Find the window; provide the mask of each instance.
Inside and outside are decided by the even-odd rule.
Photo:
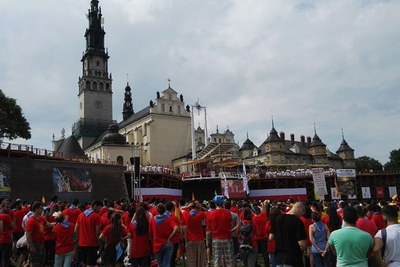
[[[119,165],[123,165],[123,161],[124,163],[123,158],[122,156],[118,156],[117,159],[117,164]]]
[[[86,89],[89,90],[90,90],[91,86],[90,88],[90,82],[88,81],[86,81]]]
[[[173,110],[172,105],[171,107],[170,105],[169,110],[172,114]]]

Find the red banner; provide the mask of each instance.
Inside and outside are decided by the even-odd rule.
[[[379,199],[383,199],[384,197],[384,188],[382,187],[376,187],[376,198]]]
[[[229,180],[227,179],[229,196],[230,199],[245,199],[246,197],[246,193],[244,190],[243,185],[243,181],[241,180]],[[222,192],[224,192],[224,180],[221,180],[221,184]]]

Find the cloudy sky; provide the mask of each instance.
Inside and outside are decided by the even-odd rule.
[[[276,130],[285,132],[288,138],[292,132],[299,141],[300,135],[314,136],[314,122],[318,135],[331,151],[335,152],[340,146],[343,131],[346,140],[355,151],[356,157],[368,155],[386,164],[391,150],[399,149],[400,129],[400,1],[346,1],[328,0],[324,1],[228,0],[100,0],[106,31],[105,43],[110,55],[109,70],[113,76],[113,115],[115,120],[121,121],[124,89],[128,80],[133,90],[135,112],[141,110],[161,91],[168,87],[167,79],[171,78],[171,87],[184,96],[185,102],[191,105],[198,101],[207,108],[209,132],[215,132],[218,124],[220,132],[230,129],[235,135],[236,142],[242,145],[247,135],[258,146],[266,139],[270,130],[273,115]],[[86,16],[91,0],[51,0],[29,1],[1,0],[0,33],[0,87],[8,97],[16,98],[32,128],[32,139],[27,141],[18,139],[12,143],[32,144],[36,147],[50,149],[53,132],[58,139],[64,127],[67,135],[71,134],[72,124],[78,120],[78,78],[82,73],[81,57],[85,47],[84,31],[88,24]]]

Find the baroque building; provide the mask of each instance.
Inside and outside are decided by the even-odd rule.
[[[240,158],[246,165],[255,166],[264,166],[271,170],[292,170],[318,168],[332,168],[336,169],[343,168],[355,168],[355,163],[354,150],[348,144],[342,134],[342,142],[336,153],[331,152],[322,141],[315,130],[313,138],[301,135],[299,141],[295,141],[295,135],[291,133],[290,139],[286,140],[284,131],[278,134],[273,124],[266,140],[262,143],[260,147],[255,146],[254,143],[247,138],[239,150],[240,154]]]

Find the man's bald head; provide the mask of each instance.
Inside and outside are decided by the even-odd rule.
[[[289,214],[296,215],[294,216],[300,217],[304,215],[305,211],[305,204],[303,202],[299,201],[295,203],[292,208],[288,213]]]

